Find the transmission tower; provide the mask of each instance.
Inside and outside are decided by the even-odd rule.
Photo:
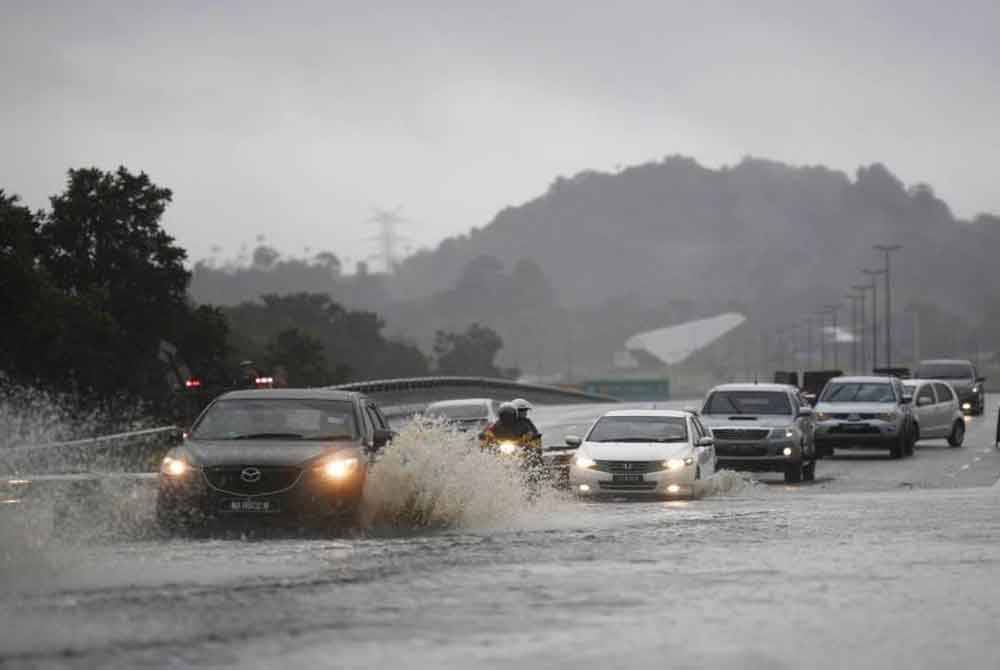
[[[399,258],[398,251],[400,244],[408,241],[406,237],[400,235],[397,229],[399,225],[409,222],[399,213],[403,207],[399,206],[393,210],[375,208],[375,214],[366,222],[377,224],[380,228],[379,233],[368,240],[378,242],[379,252],[369,257],[379,260],[387,274],[393,274]]]

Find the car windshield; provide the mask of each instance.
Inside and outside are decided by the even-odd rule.
[[[199,440],[242,440],[265,439],[311,440],[342,440],[357,439],[358,434],[353,402],[318,399],[306,399],[270,398],[266,399],[240,399],[220,400],[212,405],[194,428],[191,438]]]
[[[895,403],[896,399],[892,384],[876,382],[846,382],[844,383],[829,384],[824,391],[819,401],[831,403],[845,402],[868,403]]]
[[[970,379],[974,377],[972,368],[966,364],[944,363],[929,363],[918,366],[913,376],[924,379]]]
[[[787,415],[793,412],[786,393],[771,391],[718,391],[711,394],[705,405],[704,414],[748,414],[771,415]]]
[[[615,416],[601,418],[593,427],[587,438],[588,442],[682,442],[687,440],[686,419],[679,417],[642,416]]]
[[[442,418],[446,420],[459,421],[486,420],[488,417],[486,406],[480,403],[474,404],[448,405],[436,406],[432,405],[427,408],[426,414],[430,416]]]

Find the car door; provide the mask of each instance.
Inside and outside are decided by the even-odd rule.
[[[695,447],[695,451],[698,456],[698,461],[702,477],[707,477],[715,474],[715,466],[716,458],[714,445],[707,447]],[[704,437],[711,437],[697,416],[691,415],[691,423],[694,434],[692,442],[696,445],[699,440]]]
[[[940,437],[941,431],[941,420],[937,405],[937,399],[932,384],[924,383],[917,388],[914,397],[914,405],[920,427],[920,435],[924,438],[933,438]]]
[[[934,384],[938,399],[938,407],[940,414],[940,418],[942,425],[942,436],[947,437],[951,432],[951,427],[956,414],[960,410],[956,396],[952,391],[949,386],[943,383],[936,383]]]

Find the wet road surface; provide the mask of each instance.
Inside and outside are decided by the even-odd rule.
[[[949,449],[942,440],[920,443],[915,457],[897,461],[868,452],[819,462],[816,483],[786,487],[778,475],[754,475],[762,482],[690,502],[585,503],[557,498],[498,523],[433,531],[381,527],[335,539],[157,540],[133,528],[108,538],[22,542],[7,529],[0,582],[0,659],[4,667],[388,667],[424,668],[457,667],[704,667],[771,668],[996,667],[996,641],[1000,631],[1000,486],[1000,456],[993,447],[995,411],[969,422],[965,448]],[[539,424],[546,433],[593,417],[594,408],[547,408],[539,412]]]

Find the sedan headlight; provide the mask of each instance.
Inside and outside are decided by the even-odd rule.
[[[679,470],[687,466],[694,464],[694,457],[687,457],[682,459],[678,458],[670,459],[663,463],[667,470],[672,471]]]
[[[795,438],[795,431],[791,428],[776,428],[771,431],[769,438],[773,440],[785,440]]]
[[[192,468],[185,460],[176,458],[170,456],[166,456],[161,463],[160,472],[165,475],[172,477],[180,477],[186,474]]]
[[[577,455],[574,461],[575,465],[580,468],[587,469],[594,467],[597,462],[590,458],[585,455]]]
[[[876,418],[881,421],[891,423],[896,421],[899,415],[895,410],[890,412],[885,412],[876,414]]]
[[[334,480],[342,480],[350,476],[357,469],[358,463],[358,459],[354,457],[349,458],[343,458],[333,459],[317,467],[317,469],[324,477]]]
[[[829,420],[831,417],[830,413],[818,411],[813,414],[815,419],[815,420],[821,422]]]
[[[977,394],[980,392],[980,388],[977,384],[976,386],[973,386],[971,390],[972,393]]]

